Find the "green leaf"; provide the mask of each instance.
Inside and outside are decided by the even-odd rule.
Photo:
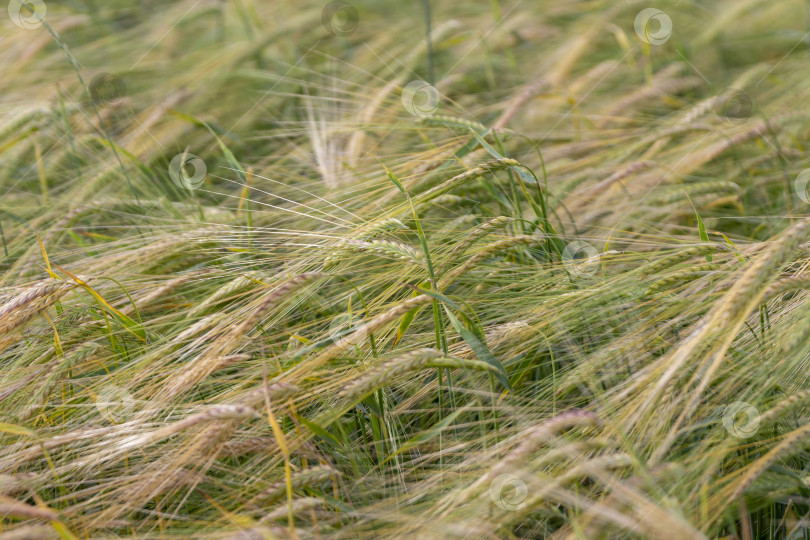
[[[404,335],[415,317],[416,313],[420,310],[422,306],[412,309],[404,314],[400,322],[395,339],[391,346],[392,351]],[[415,297],[421,293],[415,290],[411,296]],[[429,283],[425,284],[429,287]]]
[[[444,309],[451,323],[454,328],[464,340],[477,357],[481,360],[488,363],[493,366],[498,370],[494,376],[502,383],[504,387],[511,391],[512,389],[508,379],[507,374],[503,366],[495,357],[488,348],[485,343],[476,336],[474,332],[464,327],[452,313],[445,304]]]
[[[478,142],[489,154],[497,159],[502,159],[505,157],[500,154],[497,150],[488,143],[485,140],[481,135],[471,128],[470,130],[475,138]]]
[[[395,339],[391,346],[391,349],[395,348],[398,343],[406,332],[411,323],[414,319],[417,312],[419,308],[417,307],[405,313],[402,318],[399,326],[397,332]]]
[[[473,151],[478,145],[478,141],[474,138],[471,138],[470,140],[457,150],[454,154],[454,158],[461,158]],[[447,164],[443,164],[442,167],[443,167]]]
[[[736,257],[739,261],[744,263],[745,262],[745,258],[744,257],[739,251],[737,247],[725,234],[721,233],[720,233],[728,245],[729,245],[734,249],[734,253]]]
[[[386,463],[402,452],[409,450],[437,436],[453,422],[465,409],[458,409],[446,417],[428,430],[421,432],[402,444],[398,450],[386,458],[382,464]]]
[[[209,123],[197,118],[192,115],[175,111],[170,111],[170,113],[189,122],[207,129],[216,140],[227,161],[238,174],[243,184],[247,184],[247,179],[245,175],[244,169],[234,155],[223,142],[214,129]]]
[[[704,242],[709,243],[709,239],[706,228],[702,220],[699,215],[695,212],[696,219],[697,219],[699,235],[700,239]],[[712,254],[707,252],[706,257],[707,262],[712,263]]]
[[[418,288],[409,284],[405,284],[409,287],[413,289],[421,294],[426,294],[448,305],[454,309],[460,310],[459,306],[454,301],[442,294],[431,290],[427,289]]]
[[[693,208],[698,226],[699,237],[702,242],[708,243],[710,242],[706,228],[693,203],[687,194],[688,199]],[[711,263],[713,259],[711,253],[707,253],[705,256],[707,262]]]
[[[329,443],[335,444],[339,447],[344,445],[334,435],[330,433],[324,428],[315,422],[299,416],[299,420],[311,431],[322,439]]]
[[[407,190],[399,179],[394,175],[392,171],[378,160],[380,164],[384,169],[388,177],[394,184],[403,194],[407,194]]]
[[[69,276],[92,295],[102,307],[106,309],[109,313],[125,327],[125,329],[143,341],[146,341],[146,334],[142,326],[109,304],[104,298],[85,282],[76,276],[72,274],[59,265],[54,265],[60,270]]]
[[[138,318],[138,324],[141,325],[143,324],[143,321],[138,310],[133,298],[122,284],[118,281],[109,277],[103,276],[98,279],[106,279],[111,281],[117,284],[128,298],[133,309],[133,310]]]
[[[373,393],[379,390],[375,390],[370,393],[373,395],[367,395],[361,402],[362,405],[368,408],[372,416],[379,418],[383,418],[383,412],[376,400]]]
[[[69,530],[66,525],[59,521],[55,521],[50,524],[57,532],[62,540],[79,540],[78,537]]]
[[[93,137],[91,140],[116,151],[128,158],[133,163],[148,177],[151,176],[152,172],[148,167],[144,165],[139,158],[124,148],[119,146],[113,142],[101,137]]]

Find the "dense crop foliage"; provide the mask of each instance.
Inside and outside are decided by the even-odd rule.
[[[309,2],[238,0],[12,2],[0,30],[0,538],[679,538],[793,539],[810,537],[810,343],[810,216],[809,5],[801,0],[719,0],[715,2],[557,1]]]

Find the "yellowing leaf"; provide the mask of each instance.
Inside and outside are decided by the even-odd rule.
[[[19,425],[2,422],[0,422],[0,432],[8,433],[18,435],[22,435],[26,436],[35,437],[36,433],[29,429]]]

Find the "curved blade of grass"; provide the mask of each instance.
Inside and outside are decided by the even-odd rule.
[[[462,325],[445,304],[444,306],[445,312],[454,328],[460,335],[477,357],[493,366],[498,370],[494,375],[502,385],[512,392],[512,388],[510,384],[504,367],[494,356],[483,341],[478,338],[473,332]]]
[[[146,341],[146,333],[142,326],[112,306],[97,292],[85,282],[58,265],[54,265],[60,270],[76,281],[79,285],[90,293],[97,300],[99,304],[112,314],[125,328],[128,331],[143,341]]]

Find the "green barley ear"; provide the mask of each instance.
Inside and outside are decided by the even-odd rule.
[[[295,472],[291,477],[291,482],[294,489],[320,484],[327,480],[341,476],[340,472],[328,466],[316,466]],[[256,504],[260,502],[264,504],[274,501],[284,496],[286,491],[287,483],[282,480],[261,491],[251,499],[251,504]]]
[[[360,240],[366,240],[389,234],[394,232],[404,230],[406,231],[410,229],[400,220],[396,218],[388,218],[381,221],[369,224],[369,225],[359,228],[358,233],[353,239]]]
[[[418,119],[418,122],[425,125],[446,127],[452,129],[465,133],[472,129],[480,133],[484,133],[487,129],[484,125],[477,121],[448,115],[434,114],[434,115],[421,118]]]
[[[678,251],[672,254],[654,261],[641,268],[642,275],[651,276],[678,264],[700,256],[710,254],[727,248],[720,244],[704,244]]]
[[[810,389],[793,394],[782,400],[770,409],[766,411],[759,416],[760,425],[764,426],[774,422],[795,407],[802,405],[810,401]]]
[[[709,195],[716,197],[725,194],[740,194],[742,190],[738,184],[734,182],[722,180],[692,183],[675,187],[667,187],[651,195],[650,201],[656,203],[670,203],[684,200],[685,197],[697,197],[703,195]]]
[[[448,194],[441,195],[432,200],[432,206],[438,207],[443,206],[453,206],[461,204],[467,199],[458,195],[447,193]]]
[[[500,240],[487,245],[462,264],[447,273],[441,280],[441,286],[444,287],[473,268],[479,263],[508,249],[518,246],[535,246],[543,243],[546,239],[538,237],[525,235],[521,235]]]
[[[502,158],[497,160],[492,161],[481,164],[463,173],[459,174],[428,190],[413,197],[414,204],[418,205],[422,205],[460,186],[473,179],[483,175],[512,167],[520,166],[519,162],[510,158]]]
[[[683,281],[687,281],[710,275],[723,267],[714,263],[698,265],[669,274],[665,277],[659,279],[651,284],[648,289],[648,294],[650,294],[666,290]]]
[[[505,226],[515,221],[513,217],[500,216],[490,220],[485,223],[478,226],[467,234],[467,235],[452,251],[444,264],[445,268],[453,265],[457,258],[463,254],[466,250],[478,240],[482,238],[498,228]]]
[[[806,343],[807,338],[810,337],[810,316],[805,315],[799,322],[790,327],[790,331],[779,345],[779,349],[784,353],[789,353],[799,348]]]
[[[348,254],[355,253],[368,253],[381,257],[394,259],[404,261],[419,267],[425,267],[424,259],[420,252],[413,247],[400,242],[385,240],[372,239],[367,241],[348,239],[338,242],[338,249]],[[325,262],[325,268],[331,267],[340,259],[340,255],[330,255]]]
[[[484,361],[450,357],[437,350],[422,348],[399,356],[369,371],[341,391],[340,397],[348,403],[354,403],[386,384],[391,384],[399,377],[405,373],[433,368],[459,369],[463,368],[484,371],[496,372],[497,368]]]
[[[763,296],[763,301],[768,301],[783,293],[795,290],[802,290],[810,288],[810,276],[795,276],[780,279],[771,284],[766,290]]]
[[[236,278],[222,287],[216,290],[216,292],[188,311],[187,317],[194,317],[204,312],[210,307],[226,299],[232,295],[244,289],[254,286],[259,286],[264,282],[270,281],[270,276],[258,271],[250,271]]]

